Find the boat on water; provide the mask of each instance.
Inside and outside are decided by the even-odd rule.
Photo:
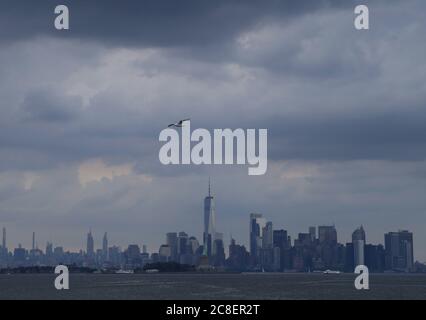
[[[159,270],[157,269],[148,269],[144,272],[147,273],[151,274],[154,273],[159,273]]]
[[[122,269],[118,270],[114,273],[119,274],[132,274],[135,272],[132,270],[125,270]]]
[[[327,269],[329,270],[326,270],[322,273],[325,274],[340,274],[340,271],[331,270]]]

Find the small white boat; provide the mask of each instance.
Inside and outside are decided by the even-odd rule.
[[[149,273],[159,273],[159,270],[157,269],[148,269],[144,272]]]
[[[330,270],[326,270],[322,273],[325,274],[340,274],[340,271]]]
[[[125,270],[122,269],[118,270],[114,273],[119,274],[132,274],[135,272],[132,270]]]

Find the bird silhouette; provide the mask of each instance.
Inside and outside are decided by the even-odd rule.
[[[182,127],[184,126],[183,123],[190,120],[191,119],[183,119],[185,120],[181,120],[173,124],[171,124],[168,126],[169,128],[172,127]]]

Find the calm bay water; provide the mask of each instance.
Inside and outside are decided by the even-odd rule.
[[[357,291],[354,287],[355,275],[346,274],[334,275],[312,274],[136,274],[132,275],[70,274],[70,291],[57,291],[54,287],[54,275],[37,275],[0,275],[0,299],[164,299],[171,300],[194,299],[329,299],[419,299],[426,300],[426,275],[415,275],[383,274],[370,276],[370,291]]]

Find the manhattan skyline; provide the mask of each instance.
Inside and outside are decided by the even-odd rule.
[[[274,258],[273,248],[277,242],[284,246],[280,250],[288,250],[302,245],[308,248],[315,246],[322,247],[321,241],[334,241],[333,246],[342,246],[344,255],[349,255],[356,265],[363,264],[367,256],[367,245],[372,245],[371,241],[366,241],[366,233],[363,225],[353,231],[351,241],[346,242],[346,249],[344,246],[345,242],[340,240],[335,225],[329,226],[324,225],[313,226],[297,232],[298,236],[292,237],[288,230],[273,228],[274,223],[259,213],[251,213],[249,227],[249,245],[230,235],[229,244],[244,245],[251,258],[246,267],[260,265],[264,262],[266,252],[272,256],[270,258],[272,262]],[[177,245],[179,237],[183,234],[188,239],[187,231],[194,232],[189,230],[183,230],[179,232],[169,230],[165,235],[166,240],[154,250],[148,250],[149,246],[145,243],[133,242],[123,246],[113,243],[109,246],[108,232],[104,232],[101,244],[97,245],[93,235],[92,228],[87,232],[86,247],[72,250],[56,244],[50,240],[46,242],[46,251],[36,240],[36,234],[33,230],[31,246],[28,252],[31,257],[30,251],[39,250],[44,253],[56,251],[58,246],[61,252],[78,253],[83,254],[82,259],[92,261],[96,258],[106,262],[109,250],[119,250],[120,254],[134,246],[142,248],[141,252],[149,254],[162,254],[165,245],[167,244],[166,250],[171,250],[169,259],[179,259],[177,255]],[[227,249],[223,233],[216,229],[215,206],[215,197],[212,192],[211,179],[208,179],[208,195],[204,198],[203,229],[202,238],[192,237],[197,245],[193,250],[194,257],[189,260],[188,264],[199,264],[199,259],[201,255],[209,257],[210,262],[215,261],[213,257],[217,254],[216,239],[220,240],[220,244],[224,250],[225,255],[228,259],[231,253]],[[411,259],[411,269],[414,262],[418,261],[413,253],[413,234],[406,230],[398,229],[394,232],[386,232],[383,241],[376,244],[383,249],[382,257],[384,266],[385,255],[391,247],[390,237],[394,235],[403,239],[408,239],[405,234],[409,235],[410,242],[405,250],[411,251],[404,259]],[[2,227],[2,245],[0,249],[7,248],[9,252],[13,253],[14,249],[19,248],[27,249],[20,243],[15,247],[9,245],[6,228]],[[374,259],[379,259],[376,253],[372,254],[371,249],[369,255],[373,254]],[[346,265],[348,258],[342,258],[342,263]],[[170,243],[176,242],[175,247],[170,247]],[[274,264],[270,262],[268,267],[272,268]],[[289,266],[293,266],[293,262],[287,262]],[[313,241],[320,241],[315,245]],[[346,267],[346,271],[353,269]],[[197,250],[200,244],[202,249]],[[398,245],[407,246],[402,243]],[[311,239],[306,243],[307,238]],[[197,251],[197,258],[194,256]],[[150,247],[155,247],[152,243]],[[321,259],[322,255],[317,258]]]
[[[353,28],[355,0],[257,1],[125,1],[104,0],[101,7],[93,1],[63,0],[71,12],[70,30],[57,31],[54,27],[56,1],[23,1],[0,2],[0,20],[4,31],[0,35],[0,226],[7,228],[9,245],[31,248],[33,231],[40,247],[49,241],[73,250],[85,248],[85,236],[91,227],[96,247],[101,246],[104,232],[108,232],[109,242],[125,247],[129,243],[147,244],[149,251],[157,250],[167,231],[187,231],[203,242],[203,200],[206,195],[207,176],[211,176],[214,188],[216,227],[228,245],[230,234],[249,248],[247,215],[253,212],[264,214],[277,228],[288,230],[293,238],[312,225],[336,225],[341,243],[349,242],[355,229],[363,224],[370,243],[384,243],[383,235],[389,231],[410,230],[415,236],[414,256],[421,261],[426,261],[426,111],[426,45],[424,41],[426,3],[422,0],[403,1],[365,0],[371,12],[371,29],[362,31]],[[172,122],[189,117],[194,128],[268,128],[268,170],[264,176],[247,176],[248,165],[204,166],[189,165],[163,166],[157,156],[162,145],[158,140],[159,133]]]

